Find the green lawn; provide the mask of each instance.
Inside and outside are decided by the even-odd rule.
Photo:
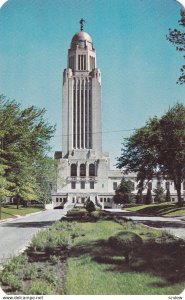
[[[185,242],[174,237],[162,231],[155,230],[122,218],[105,212],[97,211],[93,216],[89,216],[84,210],[74,209],[67,214],[67,217],[55,223],[50,227],[37,233],[33,238],[30,246],[24,254],[17,258],[12,258],[9,262],[5,263],[3,271],[0,275],[1,287],[6,293],[17,294],[26,294],[43,295],[48,294],[71,295],[177,295],[183,292],[185,284],[185,270],[183,262],[185,259]],[[132,253],[129,264],[125,259],[123,251],[125,248],[120,251],[120,247],[110,245],[109,238],[123,231],[128,236],[131,232],[139,235],[142,240],[139,247],[132,248]]]
[[[155,238],[160,239],[161,232],[149,229],[141,225],[137,225],[132,222],[127,222],[123,225],[110,220],[101,220],[97,222],[80,222],[75,225],[75,232],[79,232],[79,236],[74,240],[74,244],[67,262],[67,273],[65,276],[65,294],[70,295],[104,295],[108,294],[119,295],[139,295],[146,294],[150,295],[171,294],[179,294],[184,290],[185,282],[181,275],[181,263],[173,252],[178,251],[176,246],[169,245],[169,250],[167,244],[164,246],[159,243],[146,242],[150,239]],[[109,248],[107,241],[110,236],[122,230],[132,231],[140,235],[144,241],[142,248],[135,255],[135,260],[128,266],[125,262],[124,256]],[[174,269],[176,269],[176,273],[174,276]]]
[[[130,207],[124,207],[123,209],[125,210],[138,212],[141,214],[145,214],[159,216],[173,216],[171,217],[180,216],[185,216],[185,207],[178,207],[177,204],[173,203],[161,203],[159,204],[142,205],[138,205]]]
[[[17,205],[8,205],[4,207],[2,207],[2,213],[1,220],[15,217],[18,215],[25,215],[31,213],[37,212],[43,209],[44,208],[36,207],[30,207],[24,208],[26,207],[20,207],[18,210],[16,206]]]

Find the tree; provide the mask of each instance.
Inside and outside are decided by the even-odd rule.
[[[137,178],[139,178],[142,186],[144,180],[149,180],[160,175],[162,178],[174,181],[174,183],[177,191],[179,207],[183,205],[181,195],[181,184],[185,178],[185,106],[182,104],[176,104],[165,113],[160,119],[154,118],[149,120],[143,128],[137,130],[131,137],[127,138],[123,145],[121,156],[119,157],[117,167],[123,169],[123,173],[133,172],[137,172]]]
[[[149,189],[148,187],[147,192],[145,199],[145,204],[151,204],[152,202],[152,195],[150,187]]]
[[[56,177],[57,161],[52,158],[46,156],[37,161],[37,167],[35,171],[35,173],[36,181],[39,187],[39,200],[44,203],[50,203],[52,199],[51,198],[51,191],[56,181]]]
[[[179,30],[175,29],[169,29],[169,35],[168,33],[167,39],[172,45],[176,46],[176,50],[182,52],[184,52],[185,50],[185,33]],[[181,69],[180,70],[181,74],[177,82],[177,83],[182,84],[184,84],[185,82],[185,65],[182,65]],[[185,9],[180,10],[181,18],[179,21],[180,26],[185,27]],[[185,58],[185,56],[182,57]]]
[[[120,184],[116,190],[116,193],[114,197],[114,202],[117,204],[131,203],[133,201],[135,197],[132,193],[133,189],[134,191],[134,186],[132,181],[130,180],[126,180],[125,177],[123,177]]]
[[[44,158],[48,156],[46,154],[49,149],[48,143],[54,132],[55,128],[47,123],[44,119],[45,109],[39,109],[33,106],[26,108],[22,110],[18,102],[6,100],[5,96],[0,96],[0,136],[3,143],[3,151],[1,151],[1,161],[5,161],[7,166],[4,176],[8,182],[10,182],[14,185],[9,189],[17,199],[18,207],[19,205],[20,199],[28,200],[32,200],[40,197],[42,188],[43,188],[38,179],[39,165],[40,161],[44,162]],[[43,168],[42,167],[44,173],[44,166]]]
[[[166,178],[170,180],[174,181],[175,186],[177,191],[178,198],[178,202],[179,206],[183,206],[181,195],[181,184],[185,177],[185,106],[182,104],[177,104],[169,109],[161,118],[159,122],[159,131],[160,141],[157,146],[158,150],[158,160],[160,167],[161,174]]]
[[[165,201],[167,202],[171,202],[171,197],[169,188],[167,188],[166,192]]]
[[[95,205],[94,204],[91,200],[87,200],[86,207],[85,207],[88,213],[91,215],[91,213],[95,211],[96,209]]]
[[[127,174],[133,172],[137,174],[138,188],[138,196],[139,201],[141,201],[144,188],[145,180],[150,181],[154,176],[158,174],[157,152],[156,147],[156,141],[158,138],[158,120],[156,116],[147,122],[146,125],[141,128],[136,130],[133,135],[128,138],[124,139],[123,146],[121,150],[121,156],[117,158],[118,164],[117,162],[117,167],[123,171],[123,174]]]
[[[157,186],[159,187],[157,187],[153,190],[155,195],[155,202],[162,203],[160,202],[164,202],[165,198],[164,191],[163,187]]]

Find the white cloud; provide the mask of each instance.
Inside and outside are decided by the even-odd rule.
[[[0,0],[0,9],[3,5],[3,4],[7,2],[9,0]]]

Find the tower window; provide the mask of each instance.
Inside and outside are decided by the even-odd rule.
[[[89,90],[89,147],[91,150],[92,146],[92,101],[91,94],[91,90]]]
[[[90,189],[94,189],[94,181],[90,181]]]
[[[113,182],[113,190],[116,190],[117,188],[117,182]]]
[[[81,189],[85,189],[85,181],[82,181],[81,184]]]
[[[76,177],[77,175],[77,168],[76,164],[71,164],[71,177]]]
[[[78,90],[77,93],[77,147],[80,148],[80,90]]]
[[[76,148],[76,91],[74,88],[73,95],[73,147]]]
[[[81,71],[86,70],[86,55],[78,55],[78,70],[80,70]]]
[[[94,164],[90,164],[89,167],[89,176],[91,177],[95,177],[95,165]]]
[[[85,177],[86,175],[86,165],[85,164],[81,164],[80,167],[80,177]]]
[[[71,189],[76,189],[76,183],[77,182],[73,181],[71,183]]]

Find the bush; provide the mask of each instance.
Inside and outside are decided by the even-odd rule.
[[[36,250],[40,251],[49,250],[60,246],[61,247],[64,249],[68,249],[71,247],[72,241],[71,243],[71,238],[69,232],[65,231],[61,231],[57,228],[52,228],[40,232],[35,235],[32,239],[31,246],[32,247]]]
[[[16,290],[21,288],[21,281],[15,274],[11,272],[5,271],[3,274],[1,279],[3,283],[7,285],[13,289]]]
[[[126,262],[129,263],[131,252],[133,255],[133,251],[140,247],[142,243],[143,242],[141,237],[138,235],[132,232],[128,231],[123,231],[114,236],[110,237],[108,241],[110,246],[120,253],[121,254],[122,254],[122,252],[125,257]]]
[[[90,200],[88,202],[87,200],[86,209],[88,212],[90,214],[96,210],[94,203]]]
[[[9,271],[13,273],[17,271],[18,270],[23,269],[21,268],[28,264],[28,257],[25,255],[20,255],[18,256],[14,256],[7,260],[7,261],[4,265],[4,269],[5,271]]]
[[[49,283],[41,280],[37,280],[39,281],[33,281],[31,285],[28,289],[27,292],[27,294],[32,295],[52,295],[54,294],[54,290],[51,284],[47,284]]]
[[[38,278],[40,273],[41,269],[38,265],[37,263],[31,263],[33,264],[29,264],[23,271],[24,275],[24,279],[33,279],[31,280]]]
[[[50,260],[53,265],[56,265],[60,263],[60,257],[59,257],[55,255],[50,255]]]
[[[43,280],[46,281],[51,284],[55,284],[56,285],[58,283],[59,279],[58,277],[51,269],[47,268],[45,269],[43,269],[40,277],[42,281]]]

